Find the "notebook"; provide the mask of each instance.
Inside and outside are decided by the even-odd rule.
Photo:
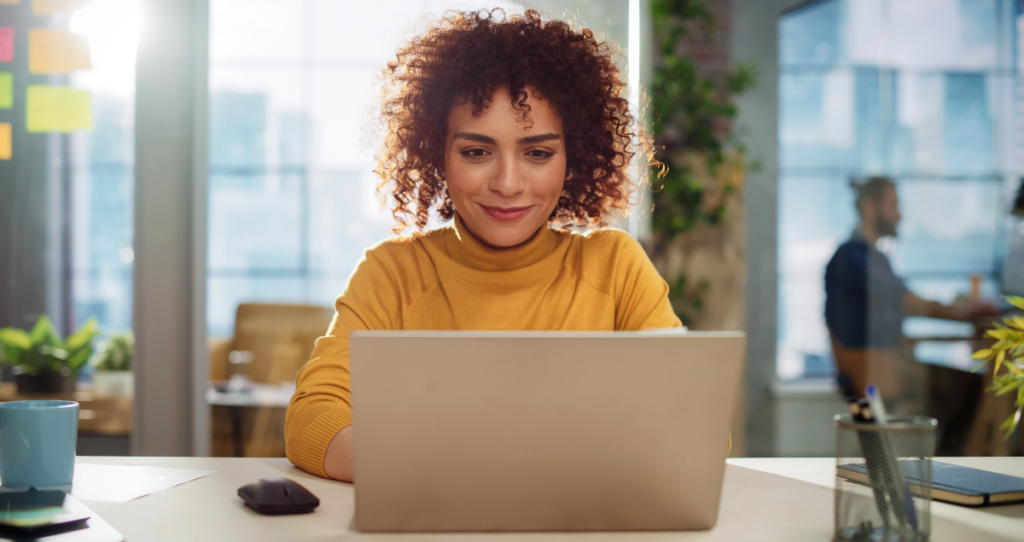
[[[980,507],[1024,502],[1024,478],[1000,474],[992,472],[935,461],[932,461],[932,499],[965,506]],[[927,484],[913,474],[920,472],[921,467],[915,464],[923,460],[900,460],[901,469],[909,482],[913,493],[917,495],[925,495],[927,491]],[[865,464],[848,464],[837,467],[837,475],[852,481],[865,484],[871,484]]]

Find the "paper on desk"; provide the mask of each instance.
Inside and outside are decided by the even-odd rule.
[[[83,501],[126,502],[212,474],[218,471],[138,466],[130,466],[76,463],[71,495]]]

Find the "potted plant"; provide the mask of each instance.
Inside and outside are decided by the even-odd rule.
[[[978,368],[990,362],[993,366],[993,385],[988,389],[999,395],[1015,392],[1015,402],[1016,410],[1002,423],[1001,428],[1006,430],[1007,439],[1017,428],[1024,410],[1024,315],[1004,318],[1005,325],[996,322],[993,329],[986,331],[986,336],[997,341],[990,347],[982,349],[974,353],[973,358],[983,361]],[[1007,300],[1016,307],[1024,310],[1024,297],[1011,297]]]
[[[78,371],[86,364],[93,352],[93,340],[98,332],[96,318],[91,318],[64,341],[60,336],[47,316],[42,315],[29,332],[16,328],[0,328],[0,350],[4,359],[11,364],[19,393],[73,393]]]
[[[91,362],[95,369],[93,376],[93,390],[96,395],[105,396],[132,397],[134,388],[132,365],[134,338],[130,330],[122,333],[113,334],[109,339],[98,346],[96,354]]]

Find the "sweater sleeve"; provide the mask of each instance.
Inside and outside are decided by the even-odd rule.
[[[325,335],[317,340],[310,359],[298,375],[296,391],[287,409],[285,428],[286,455],[293,464],[314,475],[327,477],[323,469],[323,460],[328,446],[335,435],[352,422],[351,395],[351,379],[349,361],[349,336],[352,331],[375,329],[396,329],[400,327],[400,295],[394,280],[379,255],[372,249],[356,268],[345,291],[336,301],[336,314]]]
[[[615,329],[626,331],[683,327],[681,322],[673,310],[668,297],[669,286],[657,271],[640,244],[625,232],[615,232],[614,254],[611,260],[614,264],[614,291],[616,302]]]

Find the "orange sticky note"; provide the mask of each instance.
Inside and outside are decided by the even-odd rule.
[[[10,160],[12,156],[12,125],[8,123],[0,123],[0,160]]]
[[[0,27],[0,62],[12,62],[14,57],[14,31],[13,27]]]
[[[49,15],[54,13],[69,12],[81,8],[88,4],[92,0],[33,0],[32,5],[32,10],[34,15]]]
[[[89,44],[84,36],[66,31],[46,28],[35,28],[30,30],[29,39],[29,71],[34,74],[53,73],[67,73],[75,70],[92,68]]]
[[[26,92],[26,130],[31,133],[60,132],[69,132],[77,130],[91,129],[91,101],[89,92],[76,90],[66,87],[60,87],[40,85],[29,85]]]

